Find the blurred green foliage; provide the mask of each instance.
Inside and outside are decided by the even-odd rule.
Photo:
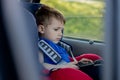
[[[104,8],[105,6],[103,0],[102,1],[98,0],[94,1],[91,0],[91,3],[90,1],[88,2],[79,2],[67,0],[41,0],[41,4],[42,3],[46,4],[57,9],[61,12],[62,12],[66,19],[65,29],[64,32],[64,36],[78,37],[79,38],[90,39],[95,40],[102,41],[104,37],[104,26],[103,28],[104,22],[103,20],[104,16]]]

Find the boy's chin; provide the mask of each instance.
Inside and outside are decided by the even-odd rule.
[[[59,42],[60,41],[55,41],[53,42],[57,44]]]

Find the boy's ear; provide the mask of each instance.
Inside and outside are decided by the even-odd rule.
[[[39,25],[38,28],[38,30],[41,34],[44,33],[44,29],[45,29],[43,25]]]

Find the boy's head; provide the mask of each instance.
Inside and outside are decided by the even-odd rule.
[[[62,36],[62,32],[64,27],[65,21],[65,19],[63,15],[61,14],[63,13],[61,13],[57,10],[48,6],[42,4],[42,5],[37,11],[35,15],[38,28],[39,36],[42,37],[49,39],[54,42],[56,43],[59,42],[55,40],[57,39],[58,40],[60,40],[60,39]]]

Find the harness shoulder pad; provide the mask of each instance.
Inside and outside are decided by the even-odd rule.
[[[51,60],[55,63],[59,63],[61,61],[61,57],[49,44],[43,40],[41,40],[38,42],[38,46]]]
[[[59,45],[65,49],[69,54],[71,50],[71,46],[64,42],[60,41],[59,44]]]

